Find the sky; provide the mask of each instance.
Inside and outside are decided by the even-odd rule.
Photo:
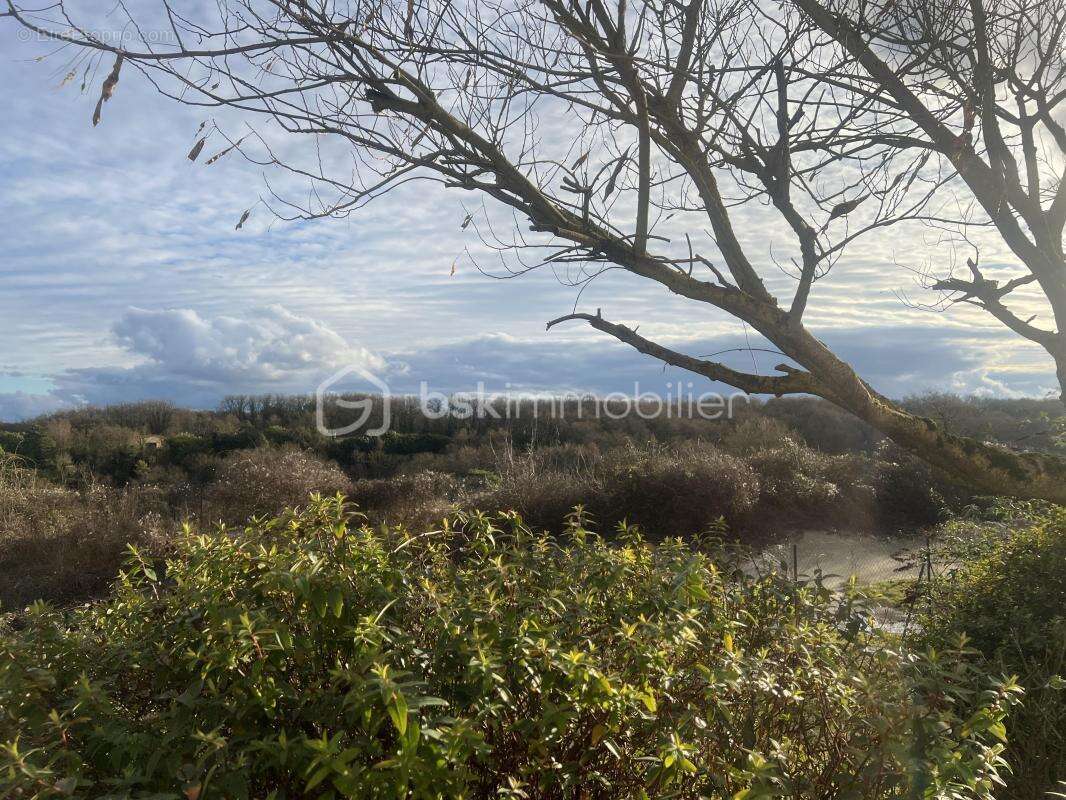
[[[242,119],[212,116],[161,97],[134,71],[125,73],[97,128],[90,124],[99,84],[80,94],[80,77],[62,87],[61,61],[34,59],[49,50],[0,19],[0,283],[0,315],[5,333],[0,351],[0,420],[12,421],[79,405],[161,399],[208,409],[233,393],[312,393],[322,381],[350,364],[371,371],[396,392],[417,392],[423,381],[434,391],[587,391],[599,393],[659,390],[667,383],[714,389],[708,381],[664,366],[578,323],[545,331],[546,321],[577,308],[641,327],[641,333],[696,356],[763,344],[741,322],[617,271],[598,279],[580,296],[547,270],[504,281],[465,220],[472,196],[422,184],[405,187],[343,220],[283,223],[258,202],[280,177],[234,156],[208,166],[185,158],[203,121],[240,136]],[[1049,359],[977,312],[929,313],[905,304],[900,296],[930,302],[904,265],[964,258],[928,229],[895,230],[865,241],[816,286],[806,321],[881,392],[897,397],[935,390],[998,396],[1046,396],[1056,384]],[[773,246],[785,233],[758,207],[739,209],[734,217],[742,241],[775,290],[790,286],[773,264]],[[981,249],[986,275],[1012,275],[1010,260],[995,241]],[[743,351],[723,358],[733,365],[769,370],[781,357]],[[218,136],[208,143],[205,154],[225,146]],[[253,214],[239,231],[234,226],[249,207]]]

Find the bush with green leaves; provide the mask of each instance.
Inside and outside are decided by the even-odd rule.
[[[979,675],[964,651],[911,652],[868,626],[864,616],[817,584],[795,585],[777,576],[752,579],[709,553],[674,540],[649,545],[634,529],[622,530],[612,544],[586,530],[578,514],[560,539],[533,534],[514,516],[456,515],[436,530],[418,533],[359,525],[340,499],[315,498],[307,509],[239,530],[184,536],[166,564],[135,557],[108,601],[62,613],[41,604],[0,637],[0,795],[7,797],[299,798],[769,798],[990,798],[1002,767],[1003,723],[1018,689]]]
[[[1006,789],[998,797],[1022,800],[1045,798],[1051,790],[1066,791],[1066,508],[1002,502],[977,520],[961,519],[946,526],[938,560],[944,563],[947,576],[936,583],[924,624],[925,638],[931,642],[965,634],[993,671],[1017,675],[1027,695],[1008,721],[1011,742],[1008,757],[1012,769]]]

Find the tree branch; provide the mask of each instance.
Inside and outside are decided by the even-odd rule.
[[[583,320],[596,329],[606,333],[646,355],[652,356],[666,363],[729,385],[750,394],[769,394],[780,396],[791,394],[820,394],[822,390],[814,377],[809,373],[784,364],[774,368],[786,374],[779,376],[765,376],[737,371],[717,362],[702,359],[683,354],[651,341],[624,325],[608,322],[599,314],[572,313],[547,322],[547,330],[563,322],[574,320]]]

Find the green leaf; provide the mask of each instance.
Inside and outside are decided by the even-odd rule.
[[[339,618],[342,616],[344,604],[344,595],[340,586],[334,586],[330,593],[329,601],[334,617]]]
[[[388,714],[401,737],[406,732],[408,720],[408,709],[406,701],[401,692],[397,691],[393,695],[391,703],[387,707]]]

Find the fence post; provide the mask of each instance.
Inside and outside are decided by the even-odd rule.
[[[926,551],[925,555],[926,577],[928,585],[928,601],[931,609],[933,601],[932,595],[934,574],[931,553],[931,540],[927,533],[926,538]]]
[[[798,544],[793,541],[792,548],[792,556],[793,576],[794,582],[799,583],[798,560]]]

